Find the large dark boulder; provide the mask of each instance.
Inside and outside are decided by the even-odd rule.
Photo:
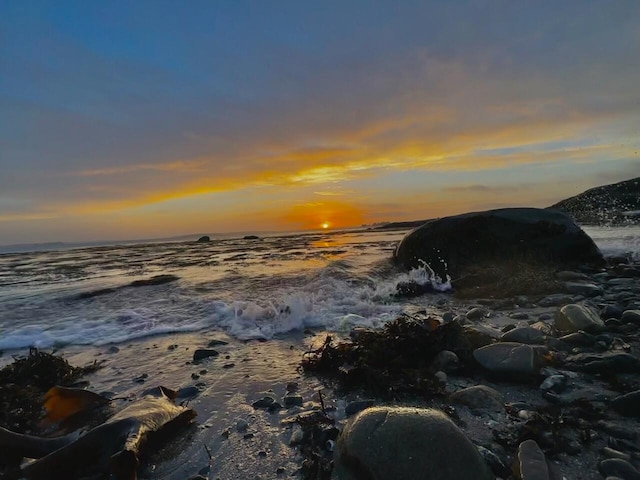
[[[509,208],[463,214],[430,221],[406,235],[397,248],[394,255],[398,262],[408,268],[418,267],[425,261],[442,279],[448,274],[454,279],[466,273],[468,268],[520,262],[524,263],[552,265],[556,268],[590,264],[599,266],[604,264],[602,254],[589,236],[584,233],[567,214],[554,210],[530,208]]]

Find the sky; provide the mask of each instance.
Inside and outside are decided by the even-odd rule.
[[[507,206],[547,206],[592,187],[640,176],[640,1],[403,0],[243,1],[20,1],[0,0],[0,244],[154,238],[193,233],[276,231],[345,227],[378,222],[421,219]]]

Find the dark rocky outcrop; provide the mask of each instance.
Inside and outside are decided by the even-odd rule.
[[[210,237],[205,235],[206,236],[201,236],[197,241],[197,243],[207,243],[211,241]]]
[[[408,233],[396,249],[395,259],[407,268],[419,267],[424,261],[443,279],[448,273],[455,281],[467,275],[471,271],[517,264],[551,265],[555,268],[587,264],[602,265],[604,261],[601,253],[593,242],[573,221],[567,214],[558,211],[530,208],[510,208],[463,214],[431,221]]]
[[[256,235],[247,235],[242,238],[245,240],[260,240],[260,237]]]
[[[621,182],[593,188],[573,197],[564,200],[553,205],[549,208],[565,212],[573,216],[577,222],[585,224],[640,223],[640,177]]]

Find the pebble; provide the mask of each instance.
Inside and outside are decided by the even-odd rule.
[[[504,399],[501,393],[490,387],[483,385],[475,385],[455,392],[450,395],[449,400],[454,403],[459,403],[470,407],[475,410],[487,410],[499,412],[504,411]]]
[[[490,311],[484,308],[479,307],[475,307],[468,311],[465,316],[467,320],[477,320],[488,317],[490,315]]]
[[[603,294],[604,292],[602,288],[594,284],[590,283],[566,282],[565,284],[565,288],[569,293],[579,295],[583,295],[587,297],[593,297],[598,296]]]
[[[519,444],[517,456],[521,480],[550,480],[550,476],[548,467],[544,453],[542,451],[538,445],[534,440],[527,440]]]
[[[244,419],[238,419],[236,423],[236,429],[239,433],[243,433],[247,431],[249,425],[247,421]]]
[[[536,349],[537,348],[542,352],[544,347],[532,347],[533,346],[517,343],[506,342],[488,345],[473,351],[473,355],[477,362],[487,370],[498,373],[510,373],[537,374],[540,367],[540,356]]]
[[[627,310],[623,312],[621,316],[621,320],[625,323],[631,323],[640,324],[640,310]]]
[[[552,391],[556,393],[561,393],[565,388],[567,384],[567,378],[563,375],[553,375],[548,377],[544,380],[540,386],[540,389],[544,391]]]
[[[528,344],[543,344],[545,340],[545,334],[538,329],[528,326],[524,327],[518,327],[503,334],[500,338],[501,341],[506,342],[512,342]]]
[[[599,315],[589,308],[583,305],[575,304],[569,304],[564,306],[556,313],[555,320],[555,325],[558,330],[562,331],[575,332],[581,330],[588,332],[596,332],[604,330],[605,326]]]
[[[283,397],[283,403],[285,407],[289,408],[295,406],[302,406],[303,404],[303,397],[300,395],[289,394]]]

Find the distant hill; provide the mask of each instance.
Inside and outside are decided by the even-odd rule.
[[[615,224],[640,223],[640,177],[613,184],[593,188],[573,197],[561,201],[547,208],[560,210],[572,215],[577,222],[583,224]]]

